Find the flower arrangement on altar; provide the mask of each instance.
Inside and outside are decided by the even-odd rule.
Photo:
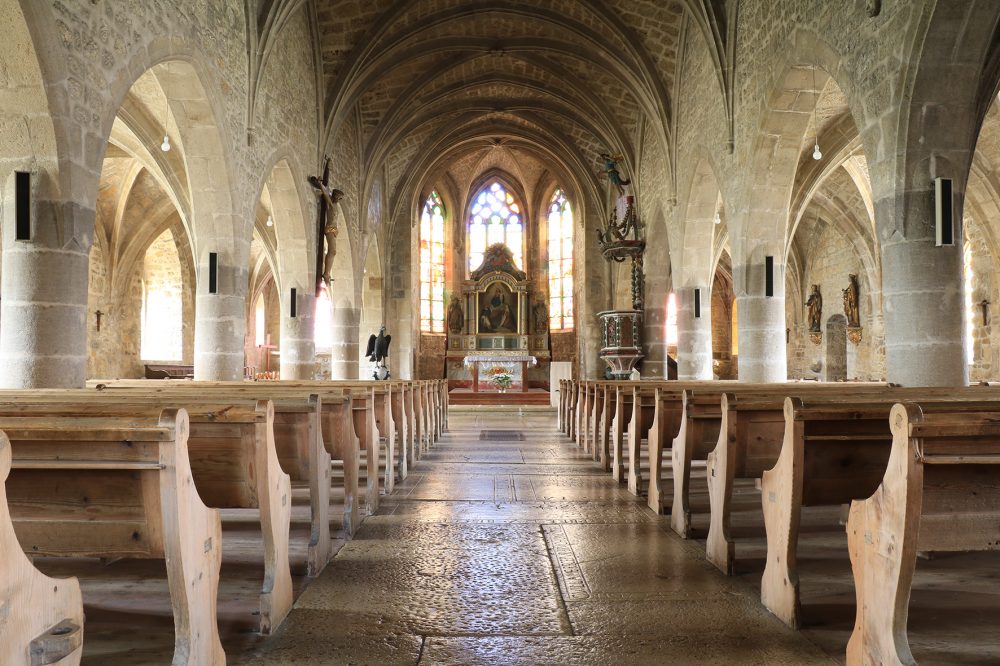
[[[497,387],[503,393],[513,385],[513,374],[503,366],[495,366],[497,367],[490,368],[487,373],[490,379]]]

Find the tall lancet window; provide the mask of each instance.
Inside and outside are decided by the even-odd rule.
[[[573,215],[570,203],[561,189],[556,189],[549,207],[548,218],[548,263],[550,330],[572,330],[574,326],[573,305]]]
[[[475,271],[482,264],[486,248],[497,243],[504,243],[513,253],[515,265],[523,270],[523,242],[524,226],[520,206],[500,182],[494,181],[480,192],[473,200],[468,227],[468,266],[470,272]]]
[[[421,332],[429,333],[443,333],[445,322],[444,291],[445,287],[445,208],[437,191],[432,191],[425,203],[421,217],[420,236],[420,313]]]

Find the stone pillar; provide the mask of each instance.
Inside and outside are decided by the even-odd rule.
[[[667,361],[668,357],[668,348],[666,336],[667,305],[671,284],[671,277],[669,271],[658,271],[645,274],[645,285],[643,327],[643,347],[645,356],[640,365],[640,372],[643,379],[666,379],[668,375]],[[645,266],[649,267],[648,261]]]
[[[710,288],[700,287],[700,316],[695,316],[695,287],[685,287],[677,291],[678,322],[678,380],[711,380],[714,376],[712,348],[711,303]]]
[[[330,365],[332,380],[357,380],[359,375],[359,363],[358,358],[360,310],[354,307],[345,299],[335,306],[333,312],[333,329]]]
[[[936,247],[933,239],[907,240],[894,236],[882,241],[883,295],[886,358],[888,381],[905,386],[963,386],[968,383],[969,375],[965,353],[962,247],[960,242],[954,246]],[[860,301],[863,305],[868,299],[862,293]]]
[[[739,345],[738,364],[739,381],[753,383],[774,383],[787,381],[787,360],[785,322],[784,269],[775,261],[773,278],[774,296],[765,296],[765,268],[764,261],[747,266],[735,267]]]
[[[14,187],[11,181],[5,188],[3,225],[2,296],[0,315],[0,387],[16,389],[33,388],[78,388],[84,386],[86,378],[87,349],[89,252],[73,241],[62,242],[56,237],[59,226],[70,229],[74,220],[89,220],[92,228],[94,213],[78,209],[74,204],[65,204],[57,215],[51,202],[36,202],[33,208],[31,241],[16,241],[14,229]]]
[[[290,291],[286,289],[282,306],[280,346],[280,379],[297,380],[312,380],[315,374],[315,347],[314,334],[316,298],[308,290],[299,288],[297,292],[296,318],[290,317]]]
[[[196,380],[232,381],[242,379],[245,360],[244,343],[246,330],[246,293],[249,278],[246,266],[233,266],[220,252],[217,274],[217,293],[209,293],[209,253],[205,252],[199,264],[198,291],[195,304],[195,337],[194,374]]]

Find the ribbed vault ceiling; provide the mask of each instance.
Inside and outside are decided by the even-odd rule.
[[[708,33],[717,5],[709,0],[413,0],[409,2],[318,0],[317,13],[325,86],[325,145],[330,146],[345,121],[359,119],[361,151],[366,172],[385,168],[390,201],[436,166],[436,158],[445,155],[454,162],[498,139],[531,148],[558,168],[577,175],[583,187],[597,187],[596,153],[605,149],[621,153],[634,169],[640,144],[648,136],[662,145],[664,155],[670,155],[671,96],[681,37],[687,14]]]

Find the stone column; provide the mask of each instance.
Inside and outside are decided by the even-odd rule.
[[[733,268],[736,281],[739,346],[738,365],[739,381],[753,383],[774,383],[787,381],[787,362],[785,320],[784,269],[775,261],[773,278],[774,296],[765,296],[765,266],[762,260],[755,264]]]
[[[714,378],[712,347],[711,305],[710,289],[706,287],[700,287],[700,317],[695,316],[695,287],[685,287],[677,291],[678,323],[678,380],[710,380]]]
[[[194,374],[196,380],[230,381],[243,379],[244,347],[246,328],[246,293],[249,278],[247,267],[227,265],[233,263],[220,253],[217,275],[217,293],[209,293],[209,253],[205,252],[199,264],[198,291],[195,304],[195,337]]]
[[[3,288],[0,315],[0,387],[16,389],[31,388],[78,388],[84,386],[86,378],[88,308],[89,244],[63,238],[58,228],[73,229],[74,220],[93,227],[94,212],[81,209],[76,205],[37,201],[38,189],[33,186],[32,236],[30,241],[16,241],[14,229],[14,188],[12,175],[4,189],[2,284]]]
[[[359,363],[358,358],[360,310],[352,306],[349,301],[344,300],[333,309],[333,344],[331,350],[330,368],[332,380],[357,380],[359,375]]]
[[[309,293],[306,289],[298,288],[297,295],[296,317],[290,317],[290,290],[285,290],[281,316],[280,357],[280,379],[299,380],[312,380],[315,374],[315,348],[314,333],[316,300],[314,295]]]
[[[965,354],[963,273],[961,241],[954,246],[936,247],[933,239],[908,240],[894,236],[882,241],[884,327],[888,381],[905,386],[963,386],[968,383],[969,375]],[[863,305],[868,299],[862,293],[860,301]]]
[[[643,326],[643,348],[645,356],[640,364],[640,372],[643,379],[666,379],[668,375],[667,359],[668,351],[666,336],[667,305],[671,284],[671,277],[669,271],[648,272],[645,277],[645,288]],[[650,266],[648,261],[645,266]]]

